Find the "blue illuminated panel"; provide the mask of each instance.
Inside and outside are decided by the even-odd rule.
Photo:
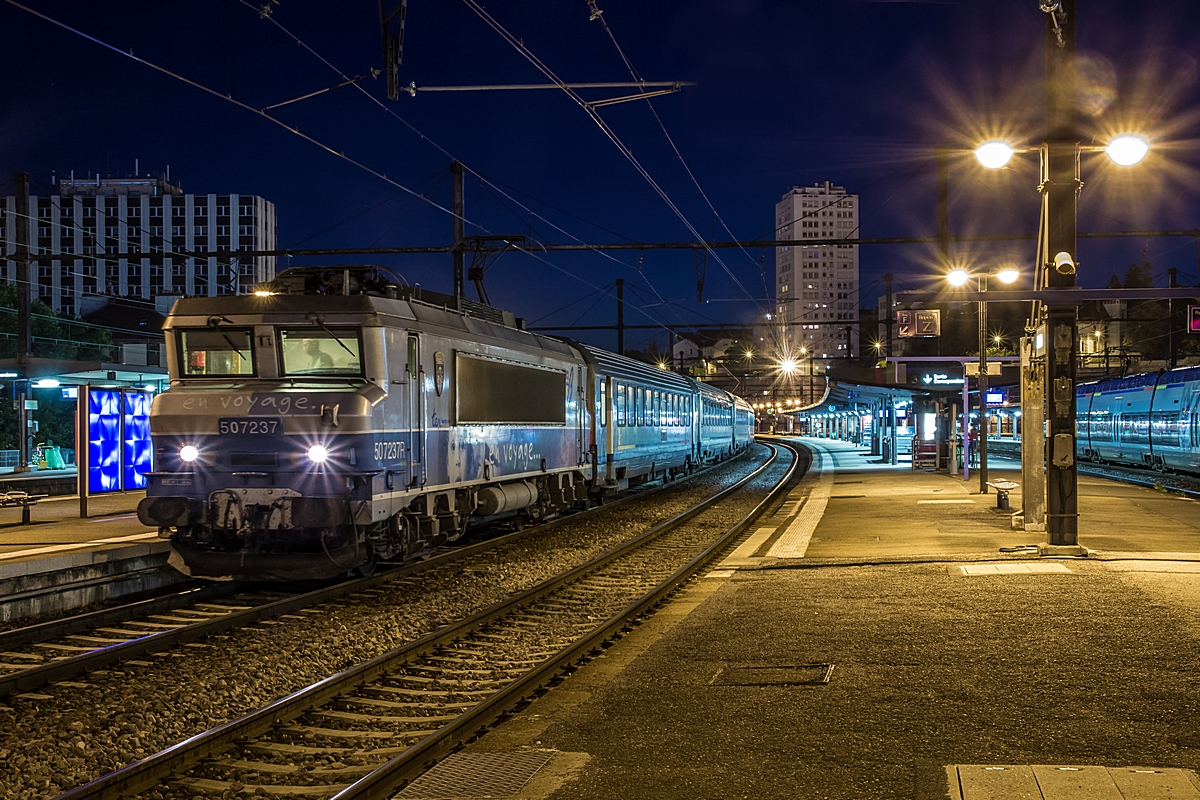
[[[121,395],[119,391],[93,390],[89,393],[88,412],[89,461],[88,465],[90,493],[112,492],[120,490],[121,467],[120,463],[121,449]]]
[[[150,436],[150,416],[151,394],[142,392],[125,392],[123,396],[123,419],[124,423],[123,436],[123,487],[126,491],[145,488],[148,481],[145,473],[152,471],[152,450]]]

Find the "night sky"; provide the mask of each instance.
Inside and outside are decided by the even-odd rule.
[[[646,80],[696,81],[698,85],[650,101],[686,164],[676,155],[645,100],[601,109],[599,113],[696,230],[719,239],[771,238],[774,205],[791,185],[831,180],[862,196],[861,236],[925,236],[935,233],[934,146],[962,148],[951,164],[951,229],[955,234],[1033,232],[1038,212],[1036,159],[1021,156],[998,174],[980,169],[968,151],[998,134],[1029,145],[1042,137],[1044,18],[1036,0],[973,0],[962,3],[727,0],[596,0],[618,45]],[[51,175],[113,173],[166,171],[188,192],[261,194],[277,205],[280,248],[445,245],[452,238],[447,213],[262,118],[8,4],[0,3],[5,82],[0,117],[0,194],[12,193],[12,172],[30,171],[36,195],[50,194]],[[467,234],[526,234],[541,242],[688,241],[693,233],[583,110],[561,91],[422,94],[388,102],[383,79],[364,79],[364,93],[347,86],[269,113],[441,206],[450,206],[450,156],[472,169],[466,183]],[[1148,3],[1078,0],[1079,128],[1086,143],[1131,130],[1144,131],[1155,149],[1140,166],[1119,171],[1101,156],[1085,156],[1078,228],[1084,231],[1200,227],[1197,138],[1200,2],[1173,0]],[[276,3],[269,20],[260,18],[258,1],[86,3],[27,0],[32,9],[257,109],[311,92],[383,66],[375,2]],[[492,301],[537,325],[612,324],[614,279],[627,280],[628,323],[750,322],[773,288],[773,251],[752,247],[709,257],[703,305],[697,302],[693,253],[664,251],[503,256],[486,274]],[[428,86],[547,82],[545,77],[465,2],[410,0],[400,82]],[[565,82],[630,80],[620,53],[584,0],[565,2],[492,2],[486,11]],[[1099,287],[1134,262],[1150,261],[1161,286],[1169,266],[1179,268],[1181,283],[1196,285],[1199,253],[1191,238],[1081,241],[1080,283]],[[936,284],[932,245],[862,247],[860,304],[873,307],[885,271],[910,288]],[[344,262],[392,265],[410,282],[443,292],[450,290],[450,256],[345,257]],[[955,257],[975,266],[1033,261],[1033,244],[956,246]],[[626,346],[667,343],[663,331],[634,331]],[[612,348],[611,331],[575,335]],[[591,90],[588,100],[627,94],[626,90]]]

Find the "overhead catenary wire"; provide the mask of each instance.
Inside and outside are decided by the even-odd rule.
[[[596,248],[589,247],[585,242],[518,201],[482,174],[447,150],[369,92],[358,83],[350,84],[367,98],[445,156],[464,165],[464,169],[534,216],[551,226],[555,230],[582,245],[583,249],[590,249],[607,259],[628,268],[639,272],[649,285],[653,285],[640,269]],[[273,15],[266,18],[298,46],[304,49],[344,79],[347,79],[345,73],[279,22]],[[256,8],[246,0],[238,0],[245,6],[257,12]],[[468,224],[473,225],[486,233],[491,233],[478,224],[463,220]],[[529,253],[525,249],[517,247],[519,251]],[[561,267],[554,267],[563,271]]]
[[[560,86],[567,95],[578,104],[667,205],[709,254],[714,257],[737,287],[748,296],[752,296],[738,278],[707,244],[704,238],[614,131],[599,115],[575,90],[571,89],[519,39],[513,35],[474,0],[463,0],[482,20],[548,78]]]
[[[646,105],[657,122],[665,138],[702,198],[731,239],[736,240],[737,238],[716,209],[683,156],[651,101],[646,98]],[[592,9],[591,18],[600,22],[632,77],[637,81],[643,81],[641,76],[621,47],[602,12],[598,11],[593,0],[591,4]],[[764,293],[771,294],[766,281],[766,273],[759,262],[743,247],[738,247],[759,271],[763,283]]]
[[[81,37],[115,53],[148,67],[158,72],[265,119],[330,154],[341,159],[367,173],[388,183],[450,216],[462,219],[465,223],[489,233],[485,227],[457,214],[362,162],[357,160],[288,124],[248,104],[234,98],[229,94],[223,94],[200,83],[119,48],[45,14],[13,0],[3,0],[8,4]],[[592,288],[598,288],[593,284],[530,250],[512,244],[513,248],[530,256],[536,260]],[[648,316],[653,322],[659,322]]]

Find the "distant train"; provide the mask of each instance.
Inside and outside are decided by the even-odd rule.
[[[1188,367],[1079,384],[1076,390],[1076,453],[1081,460],[1138,466],[1153,469],[1200,473],[1200,367]],[[992,408],[993,423],[988,445],[999,445],[998,452],[1008,443],[1015,445],[1021,438],[1019,409]]]
[[[267,290],[252,296],[180,299],[164,325],[171,388],[155,398],[150,417],[155,467],[138,518],[172,541],[172,563],[189,575],[284,579],[319,578],[372,569],[377,559],[409,555],[427,546],[456,539],[471,525],[502,519],[537,520],[593,501],[605,493],[654,478],[675,476],[742,451],[753,438],[754,412],[746,402],[704,383],[585,345],[526,332],[508,312],[399,285],[383,271],[370,268],[285,270]]]
[[[1135,464],[1155,469],[1168,469],[1200,473],[1200,367],[1188,367],[1154,373],[1148,373],[1078,385],[1076,395],[1077,421],[1077,451],[1080,457],[1098,461]]]

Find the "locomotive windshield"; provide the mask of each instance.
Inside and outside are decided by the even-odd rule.
[[[255,374],[251,330],[213,327],[209,329],[180,330],[181,361],[183,377],[228,376],[250,376]]]
[[[284,375],[349,375],[358,376],[362,374],[360,332],[358,328],[331,328],[323,327],[279,328],[280,348]]]

